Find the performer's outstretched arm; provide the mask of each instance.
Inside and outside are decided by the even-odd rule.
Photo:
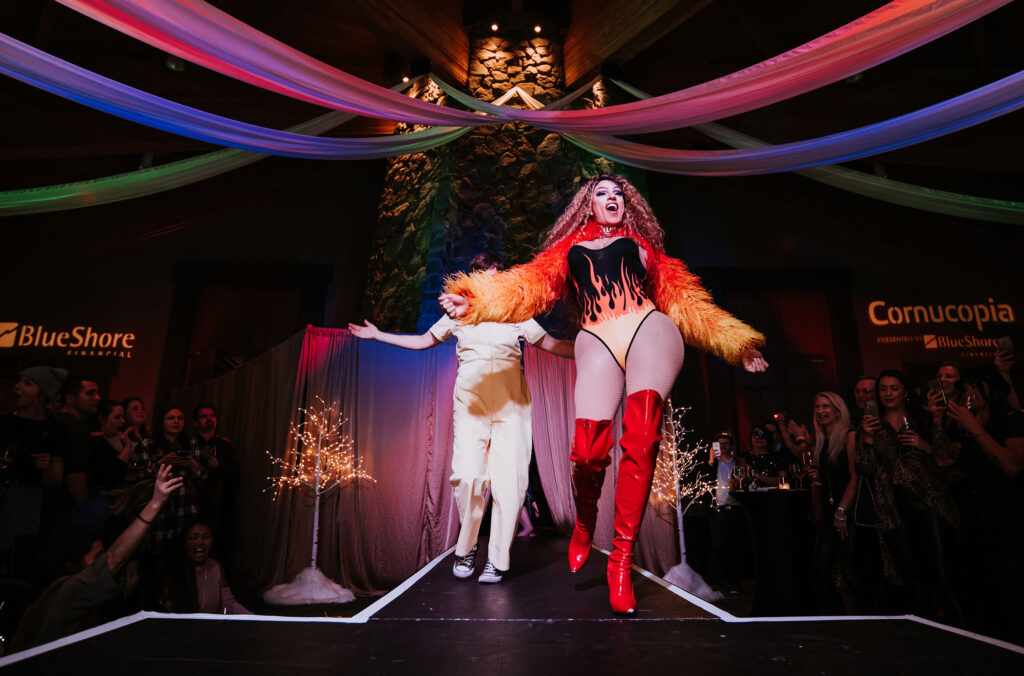
[[[350,323],[348,327],[352,334],[361,339],[371,339],[408,349],[421,350],[435,346],[441,342],[429,331],[419,335],[390,333],[381,331],[374,325],[365,319],[363,326]]]
[[[680,261],[663,254],[657,254],[648,272],[653,299],[657,307],[674,321],[680,329],[686,343],[713,354],[734,365],[742,364],[748,371],[764,371],[768,365],[757,348],[766,343],[763,335],[716,305],[697,277]]]
[[[448,314],[470,324],[478,324],[484,322],[523,322],[547,311],[564,293],[568,268],[565,256],[571,242],[567,241],[540,253],[531,261],[497,273],[477,272],[472,274],[456,273],[446,282],[440,301]],[[464,304],[453,296],[460,296],[466,300]],[[461,309],[452,310],[453,302]]]

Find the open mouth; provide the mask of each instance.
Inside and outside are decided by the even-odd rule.
[[[619,207],[617,203],[608,203],[606,206],[606,211],[611,212],[613,213],[618,211]]]

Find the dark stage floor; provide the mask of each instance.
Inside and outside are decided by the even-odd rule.
[[[909,619],[855,620],[747,620],[694,604],[656,581],[634,575],[641,612],[637,619],[620,619],[609,614],[603,573],[606,557],[598,552],[579,575],[569,575],[565,562],[567,539],[518,539],[512,556],[517,568],[499,586],[453,579],[449,555],[401,588],[351,619],[331,622],[266,617],[235,620],[151,617],[6,665],[6,673],[205,674],[435,674],[670,674],[940,674],[1024,673],[1024,654]]]

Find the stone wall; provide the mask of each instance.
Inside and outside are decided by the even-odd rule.
[[[423,332],[441,315],[436,300],[446,274],[467,268],[471,258],[481,251],[501,254],[509,266],[529,259],[582,180],[600,171],[614,171],[612,163],[581,150],[556,134],[517,122],[474,130],[446,146],[424,153],[392,159],[380,205],[377,238],[365,311],[384,331]],[[471,41],[468,91],[479,100],[491,101],[517,86],[546,104],[565,94],[560,42],[543,36],[518,41],[490,36]],[[444,100],[433,83],[419,88],[414,94],[426,100]],[[600,86],[578,105],[592,107],[606,96]],[[517,97],[506,105],[523,106]]]

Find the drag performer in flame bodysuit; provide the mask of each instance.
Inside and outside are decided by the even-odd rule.
[[[441,299],[447,312],[467,323],[520,321],[542,313],[567,292],[570,281],[581,311],[581,329],[576,341],[575,432],[571,455],[577,518],[569,548],[570,570],[578,572],[589,556],[597,514],[597,507],[612,444],[612,422],[625,386],[621,459],[615,497],[614,540],[607,571],[612,611],[635,613],[636,603],[630,578],[634,546],[651,488],[666,397],[683,363],[684,341],[755,373],[768,367],[757,347],[765,343],[762,335],[713,304],[709,294],[681,261],[666,256],[662,246],[663,232],[644,198],[622,176],[603,174],[586,182],[551,230],[539,254],[531,261],[492,276],[458,274],[449,280]]]

